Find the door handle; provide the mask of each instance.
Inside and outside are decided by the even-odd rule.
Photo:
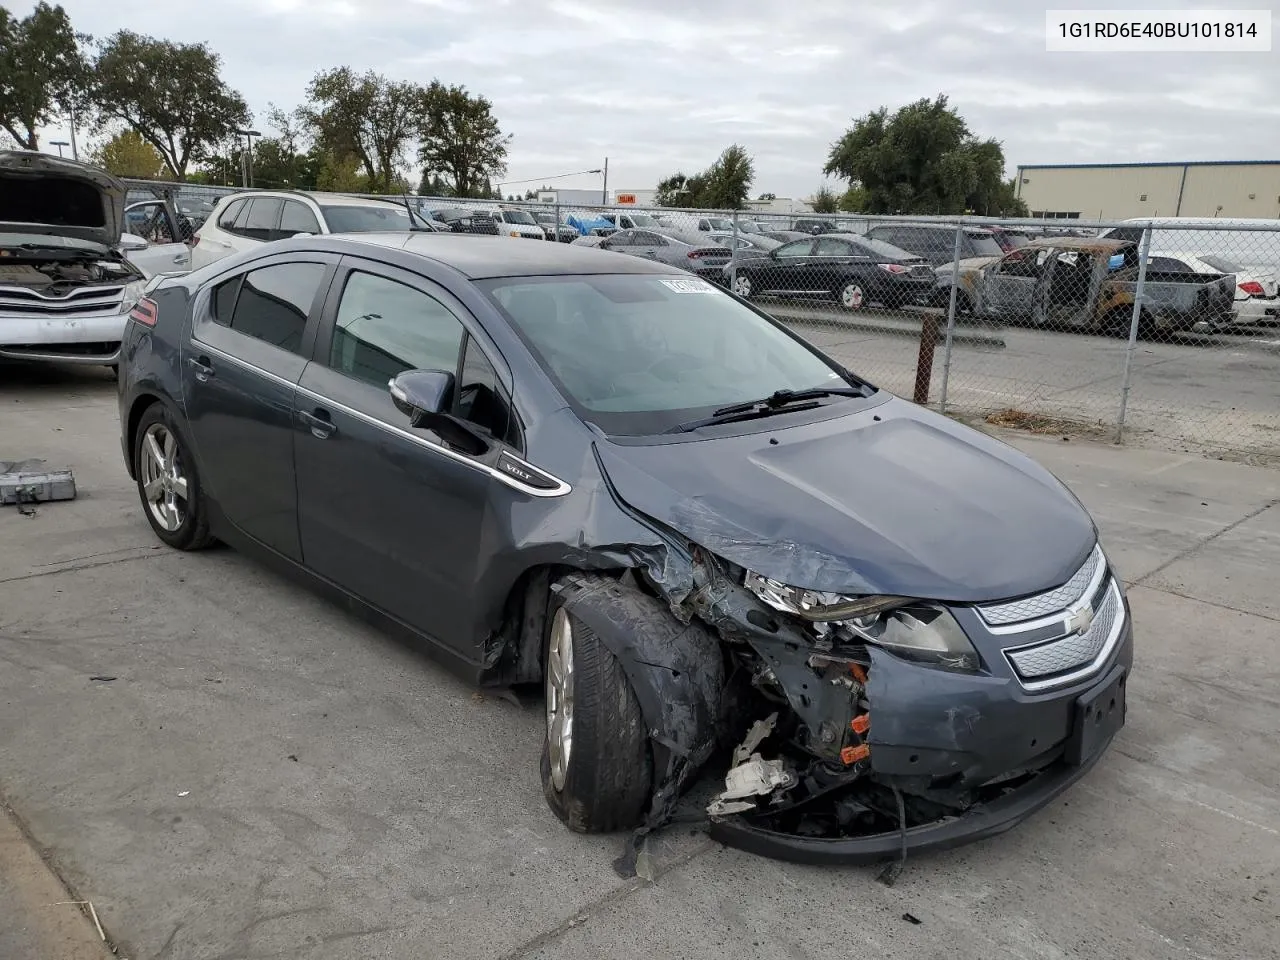
[[[184,264],[188,262],[188,255],[184,253],[181,253],[174,256],[172,262],[176,264]]]
[[[188,364],[195,372],[195,376],[196,380],[203,383],[215,376],[215,372],[207,356],[196,357],[188,358]]]
[[[312,435],[319,439],[327,439],[336,431],[336,427],[327,411],[322,408],[317,407],[312,411],[299,411],[299,418],[309,426]]]

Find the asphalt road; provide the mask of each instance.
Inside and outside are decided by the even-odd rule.
[[[1244,335],[1205,337],[1193,334],[1173,342],[1140,341],[1135,350],[1126,420],[1126,441],[1177,451],[1192,450],[1270,461],[1280,460],[1280,333],[1279,329]],[[1009,408],[1115,429],[1123,394],[1126,341],[1111,338],[1022,328],[964,324],[957,327],[947,388],[948,412],[979,416]],[[868,311],[852,314],[790,301],[764,301],[760,304],[856,371],[901,396],[912,397],[919,352],[919,317],[913,313]],[[943,343],[936,346],[929,401],[935,406],[941,398],[946,360]]]
[[[797,868],[723,849],[685,827],[656,838],[656,879],[621,880],[611,868],[622,838],[571,836],[545,807],[536,770],[542,707],[483,697],[333,605],[223,549],[184,555],[157,546],[121,464],[112,384],[96,375],[0,371],[0,458],[40,457],[75,469],[81,496],[25,516],[0,507],[0,794],[52,866],[0,900],[0,931],[11,930],[48,906],[54,874],[94,908],[119,956],[135,960],[398,958],[944,958],[1273,958],[1280,921],[1280,649],[1275,571],[1280,563],[1280,473],[1143,449],[1021,438],[1014,441],[1059,473],[1095,512],[1111,555],[1130,586],[1138,642],[1128,725],[1090,778],[1008,835],[944,855],[913,858],[894,888],[875,882],[873,870]]]

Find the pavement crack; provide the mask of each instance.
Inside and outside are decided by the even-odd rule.
[[[1144,586],[1152,579],[1170,567],[1247,522],[1251,521],[1261,515],[1269,509],[1280,503],[1280,499],[1274,499],[1265,503],[1260,507],[1180,552],[1133,582],[1133,586]]]
[[[1136,586],[1140,585],[1145,589],[1155,592],[1159,592],[1174,596],[1196,603],[1202,603],[1219,609],[1256,617],[1274,622],[1280,623],[1280,617],[1268,613],[1243,608],[1193,595],[1165,586],[1159,585],[1143,584],[1139,582],[1131,585]]]
[[[663,866],[656,872],[653,881],[636,877],[589,903],[549,930],[537,935],[501,956],[498,960],[519,960],[557,940],[571,930],[581,926],[591,919],[626,899],[636,891],[651,886],[659,879],[686,865],[703,854],[718,848],[719,844],[707,838],[688,852]]]
[[[126,557],[70,565],[43,571],[0,579],[0,585],[21,582],[49,576],[54,576],[66,573],[131,562],[157,559],[167,554],[156,552],[138,556]]]

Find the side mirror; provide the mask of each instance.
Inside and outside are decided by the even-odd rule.
[[[312,232],[303,231],[291,234],[291,238],[302,238],[309,237],[313,236]]]
[[[134,234],[126,233],[121,235],[120,242],[121,249],[125,251],[139,251],[147,249],[150,245],[147,240]]]
[[[433,430],[448,443],[470,454],[477,455],[488,449],[488,442],[474,429],[448,412],[454,392],[455,378],[453,372],[415,369],[402,372],[388,382],[388,389],[396,408],[408,417],[413,427]]]

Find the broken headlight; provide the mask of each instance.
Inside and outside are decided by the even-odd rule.
[[[904,597],[883,595],[851,596],[814,591],[790,586],[748,571],[743,584],[763,602],[774,609],[797,616],[814,624],[823,636],[874,644],[904,659],[960,672],[976,672],[980,664],[978,654],[962,629],[948,610],[940,605]]]
[[[975,672],[979,667],[979,657],[970,640],[949,611],[940,605],[916,602],[896,607],[880,615],[852,618],[841,624],[862,640],[876,645],[904,659],[959,672]]]

